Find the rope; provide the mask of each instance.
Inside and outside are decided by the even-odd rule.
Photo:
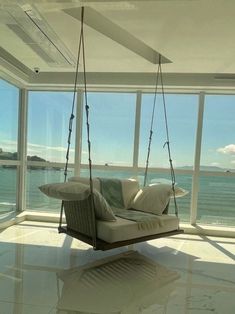
[[[173,196],[175,209],[175,214],[178,218],[178,208],[176,200],[175,187],[176,180],[175,179],[175,174],[172,161],[169,136],[169,131],[167,115],[165,96],[163,81],[162,72],[161,59],[161,55],[159,55],[159,59],[158,68],[156,76],[156,80],[153,105],[151,120],[150,129],[148,148],[147,151],[147,155],[145,171],[144,178],[144,186],[146,186],[148,172],[149,162],[153,132],[153,125],[155,114],[156,103],[158,87],[159,76],[160,78],[161,88],[163,104],[166,133],[166,139],[167,139],[163,147],[167,146],[169,160],[172,185]]]
[[[162,71],[161,64],[160,65],[160,76],[161,86],[163,105],[164,111],[164,115],[166,132],[166,136],[167,140],[163,146],[163,149],[166,145],[167,146],[169,161],[170,166],[170,170],[172,185],[173,196],[175,209],[175,214],[178,218],[178,208],[176,200],[175,187],[175,174],[173,166],[173,161],[172,163],[170,144],[169,135],[169,131],[167,115],[166,105],[164,88],[163,81]]]
[[[73,126],[75,103],[77,87],[78,79],[78,71],[80,60],[81,52],[83,59],[83,68],[84,88],[85,104],[86,120],[87,134],[89,165],[90,189],[90,196],[91,194],[90,200],[92,219],[91,223],[92,233],[92,244],[94,249],[96,246],[96,228],[95,215],[94,196],[93,191],[92,172],[91,149],[90,133],[89,116],[89,108],[87,98],[87,84],[86,73],[85,54],[84,31],[84,7],[81,8],[81,27],[79,41],[77,59],[76,69],[75,76],[73,93],[73,97],[71,115],[69,121],[69,131],[67,143],[66,161],[65,165],[64,174],[64,183],[67,179],[68,166],[69,160],[69,156],[71,141],[71,137]],[[62,201],[61,205],[59,225],[59,230],[62,224],[62,219],[64,207],[64,202]]]
[[[93,249],[94,248],[96,247],[96,226],[95,211],[94,196],[93,191],[92,170],[91,149],[90,133],[89,114],[89,109],[87,95],[87,83],[86,72],[85,51],[84,37],[83,26],[82,29],[81,34],[82,40],[82,44],[83,64],[84,87],[85,105],[86,121],[87,137],[88,151],[89,171],[90,194],[91,195],[90,202],[91,207],[92,219],[91,227],[95,229],[92,230],[93,235],[92,240]],[[84,10],[82,10],[82,19],[83,21]]]
[[[69,130],[67,142],[66,161],[64,171],[64,182],[68,181],[67,180],[69,157],[71,142],[71,138],[73,127],[73,121],[75,116],[74,114],[76,95],[78,79],[78,71],[80,60],[81,51],[82,39],[83,28],[84,14],[84,9],[82,6],[81,17],[81,29],[80,31],[77,56],[76,69],[74,81],[73,96],[71,113],[69,121],[69,125],[68,130]],[[62,200],[61,204],[60,215],[59,223],[59,227],[61,227],[62,223],[62,219],[64,206],[64,202]]]
[[[153,106],[151,118],[150,128],[149,139],[147,153],[146,164],[144,178],[144,186],[146,186],[147,176],[148,174],[149,160],[151,148],[152,139],[153,131],[153,125],[155,113],[156,103],[157,95],[158,83],[160,71],[160,66],[161,56],[159,56],[158,71],[157,69],[156,80],[154,96]]]

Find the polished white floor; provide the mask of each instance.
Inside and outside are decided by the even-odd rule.
[[[136,252],[129,251],[125,248],[104,252],[93,251],[90,247],[78,241],[57,233],[57,227],[52,224],[43,224],[27,221],[0,231],[0,314],[7,314],[135,314],[198,314],[235,314],[235,239],[207,237],[187,234],[142,243],[135,246]]]

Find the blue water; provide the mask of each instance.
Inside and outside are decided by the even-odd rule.
[[[199,222],[206,223],[230,226],[235,226],[235,177],[207,176],[201,176],[198,203],[198,213],[197,218]],[[60,208],[60,201],[48,197],[41,193],[38,188],[41,185],[54,182],[63,182],[63,171],[49,170],[27,170],[27,177],[26,200],[26,209],[49,212],[59,212]],[[0,168],[0,213],[14,211],[16,207],[16,200],[17,182],[16,169],[6,168]],[[188,222],[190,215],[190,208],[191,192],[186,196],[181,198],[177,198],[177,202],[179,210],[179,216],[182,221]],[[133,173],[129,171],[97,170],[93,170],[93,176],[105,177],[126,178],[133,177]],[[192,179],[192,175],[180,175],[176,176],[177,185],[185,189],[191,191]],[[149,173],[148,178],[148,182],[158,178],[170,179],[169,174],[159,173]],[[88,170],[82,170],[81,176],[88,176]],[[143,182],[143,173],[139,173],[139,183]],[[174,212],[173,202],[171,202],[170,211]],[[68,171],[68,177],[73,175],[73,171]]]

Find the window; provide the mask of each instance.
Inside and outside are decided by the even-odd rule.
[[[194,159],[195,137],[197,116],[198,100],[198,96],[194,95],[166,94],[165,96],[170,142],[171,151],[174,167],[179,168],[192,169]],[[167,147],[163,148],[166,141],[167,141],[163,107],[162,96],[158,94],[156,104],[155,117],[153,125],[153,133],[149,166],[154,167],[168,168],[169,166]],[[140,142],[139,157],[139,166],[145,166],[148,144],[154,98],[154,94],[145,94],[143,96],[141,114]]]
[[[202,149],[201,160],[201,170],[218,171],[222,172],[235,170],[235,141],[234,137],[235,129],[235,96],[231,96],[225,95],[221,96],[215,95],[210,95],[205,97],[205,104],[203,124]]]
[[[64,182],[64,173],[61,169],[57,169],[37,167],[28,167],[27,172],[27,176],[26,199],[27,201],[26,208],[30,210],[34,210],[46,212],[50,212],[59,213],[61,205],[61,201],[53,198],[50,198],[45,195],[39,190],[39,186],[49,183]],[[72,169],[68,169],[68,178],[73,175]]]
[[[91,158],[94,165],[92,172],[93,176],[104,177],[128,178],[138,175],[140,184],[142,184],[146,159],[154,94],[142,94],[140,125],[140,133],[138,159],[138,174],[133,166],[136,102],[136,93],[90,92],[88,96],[91,148]],[[200,176],[200,182],[198,198],[197,221],[203,223],[230,226],[235,225],[233,204],[235,200],[233,191],[235,184],[235,144],[234,140],[235,126],[235,96],[229,95],[206,95],[205,102],[202,136]],[[26,207],[33,210],[59,212],[60,208],[60,201],[45,196],[37,189],[41,185],[53,182],[62,182],[64,178],[63,171],[67,146],[68,128],[73,96],[73,92],[31,91],[28,98],[26,196]],[[165,94],[171,153],[176,176],[176,183],[181,187],[191,192],[198,107],[198,95],[188,94]],[[18,114],[19,92],[17,88],[2,80],[0,84],[1,106],[2,113],[0,120],[0,213],[8,213],[16,208],[16,203],[18,171],[22,165],[17,153],[18,129]],[[153,125],[153,135],[149,165],[148,184],[160,179],[165,180],[171,180],[169,169],[169,159],[167,147],[163,148],[167,140],[162,95],[157,95],[155,118]],[[82,138],[82,149],[77,142],[77,149],[81,151],[82,164],[81,175],[87,176],[88,151],[87,146],[86,113],[84,109],[83,115]],[[191,193],[186,196],[177,199],[180,221],[189,221]],[[75,126],[77,118],[75,113],[71,143],[68,177],[73,175],[75,147]],[[174,213],[174,205],[171,201],[170,212]]]
[[[194,159],[195,139],[197,121],[198,101],[198,95],[166,94],[165,97],[170,143],[171,156],[175,170],[182,169],[192,171]],[[167,140],[162,95],[157,95],[155,114],[153,125],[153,132],[150,157],[149,162],[149,167],[169,168],[169,159],[167,146],[163,147]],[[145,167],[149,139],[152,114],[154,98],[154,94],[145,94],[142,99],[140,137],[139,160],[139,166]],[[187,194],[189,195],[177,199],[179,211],[179,216],[182,221],[189,221],[190,209],[191,193]],[[152,183],[156,180],[159,181],[159,179],[167,180],[171,185],[171,178],[170,171],[164,172],[152,170],[148,172],[147,184]],[[191,192],[192,181],[192,173],[186,174],[176,173],[176,183],[181,187]],[[174,213],[174,202],[171,200],[170,212]],[[143,182],[144,172],[140,172],[139,175],[140,182]]]
[[[15,211],[16,207],[16,189],[17,175],[16,166],[1,165],[0,168],[0,215],[4,213]]]
[[[200,181],[198,205],[198,221],[205,223],[231,226],[235,226],[234,212],[235,214],[234,206],[235,196],[234,198],[235,175],[235,142],[234,138],[235,130],[235,96],[227,95],[209,95],[205,97],[205,105],[203,125],[202,140],[201,167],[201,171],[207,171],[205,174],[202,172],[200,176]]]
[[[71,111],[73,94],[69,92],[30,92],[29,95],[28,124],[28,141],[27,150],[28,160],[38,161],[65,162],[65,158],[67,147],[67,143],[69,120]],[[70,162],[74,162],[74,140],[75,128],[74,128],[71,141],[70,158]]]
[[[63,182],[64,178],[64,166],[66,159],[67,144],[69,120],[71,112],[73,93],[69,92],[29,92],[28,127],[28,132],[27,155],[28,165],[26,177],[26,205],[27,209],[33,210],[59,212],[61,201],[43,195],[38,188],[41,185],[54,182]],[[73,164],[74,160],[75,131],[76,117],[73,122],[73,130],[71,140],[70,157],[69,162]],[[45,162],[51,162],[51,167],[45,164]],[[72,175],[71,168],[67,176]],[[40,165],[31,162],[41,162]]]
[[[235,217],[234,213],[235,211],[234,207],[235,199],[234,191],[235,181],[235,177],[228,177],[212,175],[208,176],[200,175],[200,185],[198,203],[198,213],[197,218],[200,223],[209,224],[229,226],[235,226]]]
[[[90,109],[89,113],[90,123],[90,132],[92,147],[92,160],[93,164],[110,166],[111,165],[120,166],[132,166],[133,158],[133,152],[135,117],[135,109],[136,95],[134,94],[120,93],[88,93],[88,102]],[[84,112],[83,125],[82,150],[82,163],[87,164],[88,162],[87,140],[87,136],[85,120],[85,114]]]
[[[0,106],[1,110],[0,121],[0,214],[13,211],[16,207],[16,180],[17,176],[16,163],[14,166],[14,161],[16,162],[17,158],[18,120],[19,93],[19,89],[12,85],[0,79],[0,94],[1,102]]]
[[[110,170],[108,166],[107,169],[92,169],[92,175],[93,177],[108,178],[126,179],[130,178],[134,176],[134,172],[130,170],[125,170],[115,169],[113,168],[111,169]],[[81,176],[84,177],[89,177],[89,170],[87,169],[81,169]]]
[[[19,90],[14,86],[0,79],[0,88],[1,104],[0,127],[0,159],[2,160],[17,159],[17,154],[12,155],[12,153],[17,153],[17,147],[18,125],[18,116],[19,94]],[[11,153],[9,156],[7,153]]]

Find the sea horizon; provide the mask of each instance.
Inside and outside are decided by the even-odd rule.
[[[233,192],[233,187],[235,184],[235,177],[215,176],[202,176],[200,178],[200,185],[198,201],[198,216],[199,220],[206,223],[210,223],[235,226],[234,208],[235,200],[235,196]],[[26,178],[27,185],[26,192],[26,209],[34,211],[50,212],[59,213],[61,201],[55,199],[49,198],[39,191],[38,186],[48,183],[59,182],[64,182],[64,175],[63,170],[59,171],[54,169],[32,169],[27,171]],[[0,197],[0,214],[3,213],[15,211],[16,203],[16,169],[0,167],[0,186],[1,190]],[[177,198],[177,202],[179,209],[179,216],[182,222],[189,222],[192,183],[192,174],[176,174],[176,184],[180,187],[189,191],[188,195],[181,198]],[[111,177],[120,179],[133,177],[133,172],[129,171],[111,170],[101,170],[93,169],[93,177]],[[160,179],[167,180],[170,184],[170,175],[159,171],[155,173],[150,172],[148,175],[148,184]],[[81,169],[81,176],[88,176],[88,169]],[[139,172],[138,181],[143,183],[143,172]],[[174,213],[174,205],[171,201],[170,212]],[[69,172],[68,177],[73,176],[73,171]]]

